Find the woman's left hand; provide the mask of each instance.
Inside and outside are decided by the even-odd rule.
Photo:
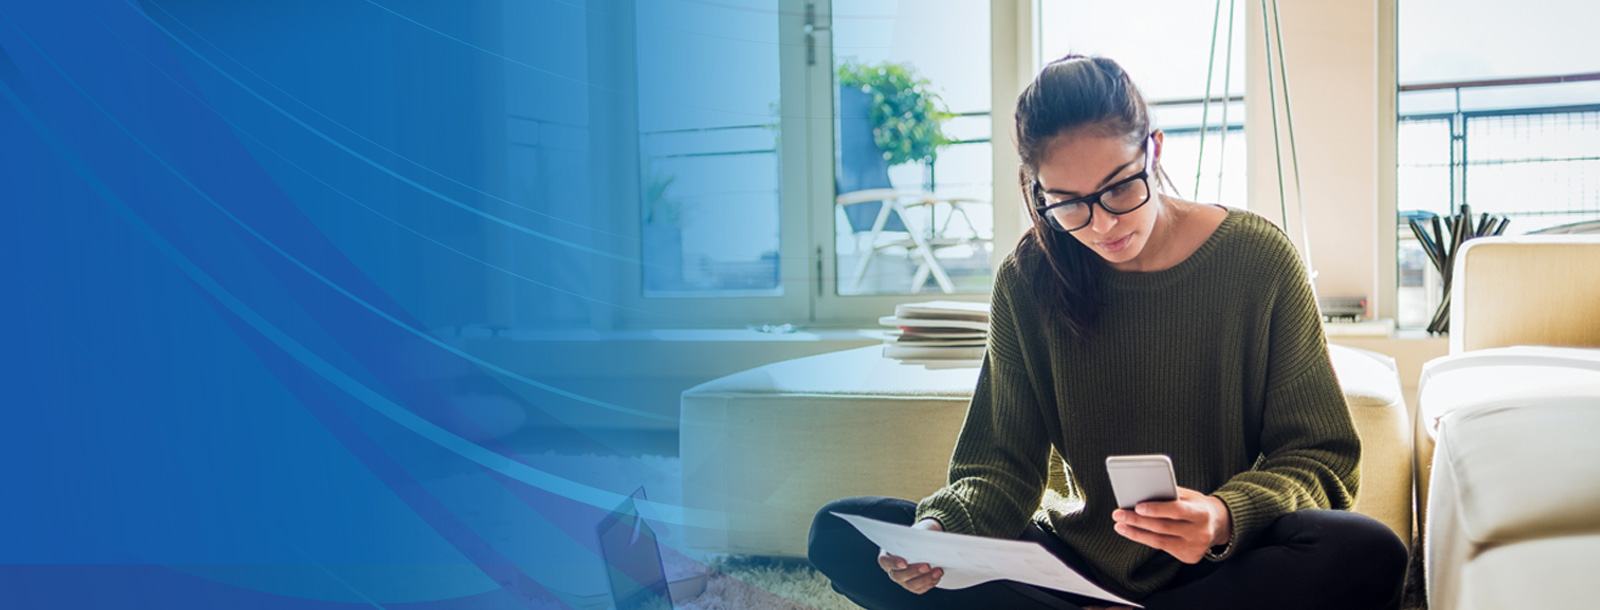
[[[1133,510],[1118,509],[1113,512],[1114,528],[1119,534],[1134,541],[1166,552],[1188,565],[1198,563],[1210,548],[1227,543],[1231,537],[1231,517],[1226,505],[1218,498],[1180,487],[1177,500],[1160,502],[1142,502]]]

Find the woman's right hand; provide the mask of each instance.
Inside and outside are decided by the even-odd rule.
[[[904,559],[881,550],[878,559],[879,566],[888,573],[891,579],[912,593],[920,595],[936,586],[943,574],[942,568],[931,566],[926,563],[908,564]],[[926,518],[912,525],[912,529],[924,529],[936,531],[943,531],[942,527],[936,519]]]

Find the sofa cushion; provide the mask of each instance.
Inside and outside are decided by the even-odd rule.
[[[1506,406],[1542,404],[1546,399],[1570,396],[1600,398],[1600,348],[1580,348],[1533,346],[1519,346],[1481,350],[1438,358],[1425,364],[1419,381],[1418,398],[1421,416],[1431,436],[1437,439],[1438,420],[1453,411],[1474,405],[1494,403]]]
[[[1329,354],[1362,444],[1361,483],[1354,510],[1372,517],[1389,526],[1409,546],[1411,539],[1412,515],[1412,468],[1413,442],[1410,422],[1393,358],[1376,352],[1337,345],[1329,345]]]
[[[1519,397],[1449,411],[1440,424],[1428,499],[1425,560],[1430,607],[1442,610],[1460,609],[1471,581],[1465,568],[1493,549],[1557,537],[1590,534],[1600,531],[1600,512],[1594,509],[1600,497],[1600,450],[1592,437],[1600,422],[1600,402],[1593,398],[1568,396],[1544,400],[1535,407]]]
[[[1387,408],[1399,404],[1404,398],[1394,359],[1384,354],[1363,349],[1329,344],[1329,355],[1349,407],[1374,407]]]
[[[1436,481],[1449,481],[1453,489],[1435,488],[1429,498],[1434,503],[1430,510],[1453,510],[1460,536],[1479,547],[1548,537],[1600,531],[1600,484],[1600,443],[1596,442],[1595,431],[1600,429],[1600,397],[1567,396],[1544,399],[1535,405],[1518,398],[1478,404],[1453,411],[1441,423],[1435,461]],[[1448,478],[1437,472],[1448,468]]]
[[[1478,610],[1516,608],[1583,608],[1594,603],[1593,581],[1600,568],[1600,534],[1536,540],[1494,548],[1468,563],[1462,576],[1463,586],[1459,607],[1465,610]]]

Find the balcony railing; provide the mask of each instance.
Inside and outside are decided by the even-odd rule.
[[[1600,218],[1600,102],[1600,73],[1405,85],[1400,88],[1403,108],[1410,97],[1414,106],[1426,105],[1425,97],[1433,97],[1434,107],[1400,114],[1399,208],[1449,215],[1469,203],[1474,209],[1513,217],[1512,231],[1520,233],[1566,223]],[[1568,85],[1565,97],[1541,93],[1559,85]],[[1522,99],[1496,104],[1489,94]],[[1476,94],[1480,100],[1464,103],[1464,97]]]
[[[1442,295],[1442,280],[1426,260],[1405,222],[1411,216],[1455,214],[1466,203],[1476,211],[1511,217],[1507,234],[1517,234],[1600,218],[1600,102],[1600,72],[1556,76],[1414,84],[1400,87],[1398,203],[1399,324],[1404,327],[1424,326]]]

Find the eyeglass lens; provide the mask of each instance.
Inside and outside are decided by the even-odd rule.
[[[1101,194],[1099,198],[1100,204],[1113,213],[1125,213],[1136,209],[1147,201],[1149,194],[1147,179],[1141,178],[1122,183]],[[1093,203],[1080,202],[1073,204],[1052,208],[1048,211],[1062,227],[1072,230],[1086,226],[1091,220]]]

